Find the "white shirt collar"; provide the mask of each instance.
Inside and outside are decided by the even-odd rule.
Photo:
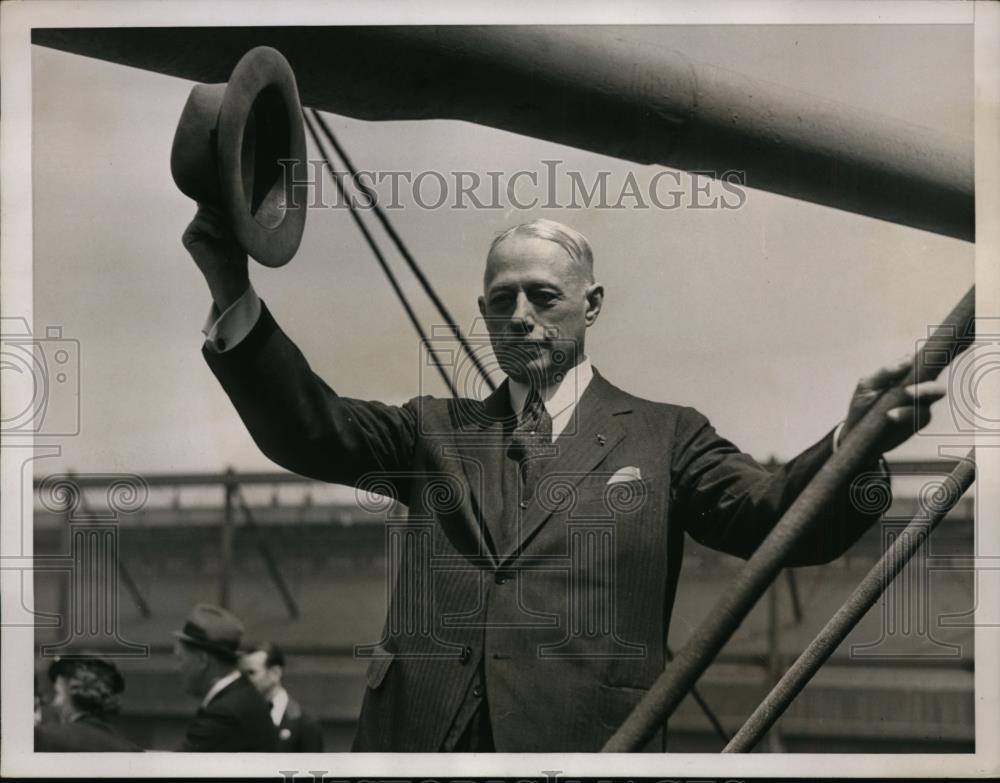
[[[276,726],[280,725],[287,708],[289,700],[289,696],[286,690],[279,685],[270,699],[270,712],[272,723]]]
[[[206,694],[201,703],[201,707],[206,707],[216,695],[229,685],[236,681],[241,675],[240,671],[237,669],[222,677],[215,682]]]
[[[580,398],[593,377],[593,369],[589,358],[585,357],[579,363],[569,370],[561,381],[542,390],[543,403],[552,421],[552,440],[554,441],[567,425]],[[524,406],[529,392],[528,385],[509,378],[509,392],[513,411],[519,416]]]

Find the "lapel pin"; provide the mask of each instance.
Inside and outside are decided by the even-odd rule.
[[[606,444],[606,439],[604,435],[600,434],[599,433],[596,437],[596,439],[597,443],[602,446]]]

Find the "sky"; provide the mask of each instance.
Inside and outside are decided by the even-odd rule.
[[[641,397],[695,406],[742,449],[760,458],[791,458],[843,419],[856,380],[907,352],[974,282],[972,244],[750,189],[740,210],[423,209],[408,199],[389,215],[464,330],[473,326],[486,249],[498,230],[542,216],[566,222],[590,237],[595,253],[595,272],[607,291],[604,312],[588,334],[587,353],[609,381]],[[168,165],[174,129],[192,82],[37,47],[32,51],[33,119],[34,334],[54,325],[79,345],[80,434],[59,440],[62,454],[46,460],[45,470],[161,472],[271,469],[273,465],[258,452],[199,352],[210,295],[179,239],[195,207],[173,184]],[[972,132],[972,37],[970,27],[831,26],[634,28],[621,32],[760,79],[968,139]],[[421,393],[445,394],[441,381],[421,366],[417,337],[345,209],[310,209],[301,249],[289,265],[275,270],[252,264],[253,285],[317,371],[342,395],[397,403]],[[661,170],[459,121],[368,122],[326,115],[359,168],[389,171],[544,171],[543,160],[558,160],[587,179],[606,169],[617,184],[630,172],[644,183]],[[428,331],[441,321],[387,241],[382,243]],[[954,427],[942,402],[933,427],[942,437],[916,437],[898,451],[900,456],[933,456]]]

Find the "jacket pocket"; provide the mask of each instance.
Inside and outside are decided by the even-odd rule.
[[[574,506],[570,511],[570,516],[584,512],[600,511],[599,516],[615,517],[641,511],[652,504],[657,488],[656,479],[651,477],[607,484],[594,482],[580,488],[576,494]]]
[[[394,659],[394,654],[386,652],[380,652],[378,656],[372,660],[367,669],[366,676],[366,681],[367,687],[373,690],[378,689],[384,680],[390,666]]]

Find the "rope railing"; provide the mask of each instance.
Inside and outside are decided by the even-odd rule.
[[[941,490],[942,497],[936,497],[928,515],[916,515],[899,535],[850,596],[777,683],[722,752],[750,752],[774,724],[857,624],[875,604],[927,539],[929,535],[955,506],[973,483],[975,476],[974,452],[970,452],[947,477]]]
[[[780,572],[797,542],[813,527],[837,494],[874,455],[879,441],[889,424],[887,412],[909,402],[905,389],[912,384],[935,379],[960,352],[968,348],[974,338],[974,291],[973,287],[927,340],[923,341],[913,366],[906,378],[877,398],[858,423],[847,432],[839,448],[816,474],[751,557],[730,590],[722,597],[708,617],[696,630],[629,716],[604,746],[602,752],[631,752],[643,747],[663,725],[730,638]]]

